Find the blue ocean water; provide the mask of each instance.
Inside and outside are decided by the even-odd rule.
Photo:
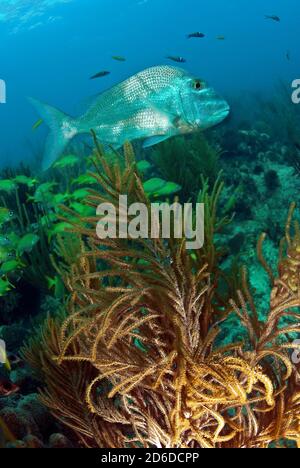
[[[300,54],[299,34],[300,10],[298,0],[252,0],[211,0],[207,3],[195,0],[58,0],[0,0],[0,79],[5,80],[7,88],[7,103],[0,106],[0,156],[1,164],[30,160],[43,144],[44,128],[33,133],[32,128],[38,117],[25,97],[32,96],[52,104],[73,115],[80,113],[82,103],[87,97],[103,90],[144,68],[168,62],[165,55],[178,55],[187,58],[186,68],[210,81],[216,89],[231,101],[237,96],[246,98],[253,93],[270,94],[278,81],[283,80],[289,83],[297,77]],[[101,70],[110,70],[111,74],[101,80],[90,81],[89,76]],[[186,40],[186,33],[201,31],[207,36],[202,39]],[[127,62],[116,62],[111,59],[111,55],[121,55],[127,57]],[[265,19],[265,15],[279,15],[281,23]],[[216,40],[219,35],[225,36],[225,41]]]
[[[299,0],[72,0],[0,0],[0,448],[124,447],[175,448],[237,448],[300,447],[299,403],[300,249],[299,205],[300,179],[300,105],[292,104],[293,82],[297,80],[297,102],[300,98]],[[76,121],[63,116],[58,109],[74,117],[81,114],[92,97],[146,68],[157,65],[178,65],[169,58],[183,57],[179,64],[197,78],[157,67],[104,99],[99,98],[89,115]],[[75,135],[86,135],[91,129],[105,148],[104,156],[98,144],[65,146]],[[127,141],[151,137],[169,140],[149,149],[139,144],[121,146]],[[52,127],[46,146],[46,122]],[[201,32],[201,37],[188,39],[187,34]],[[91,80],[92,75],[107,70],[104,76]]]

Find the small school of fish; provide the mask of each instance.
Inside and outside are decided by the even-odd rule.
[[[200,32],[194,32],[196,33],[191,33],[187,35],[188,40],[189,39],[194,38],[204,38],[205,36],[205,34]]]
[[[144,147],[149,147],[171,137],[214,126],[226,118],[229,113],[229,107],[227,103],[216,95],[206,84],[182,70],[172,67],[163,66],[147,69],[131,77],[97,96],[85,114],[77,118],[70,117],[56,109],[35,99],[29,99],[41,117],[33,127],[35,131],[44,121],[50,128],[50,132],[47,138],[43,161],[43,170],[47,170],[62,153],[69,142],[77,135],[89,133],[92,128],[101,142],[105,145],[118,149],[128,140],[145,139]],[[181,56],[167,54],[166,59],[179,64],[187,63],[187,59]],[[2,181],[0,185],[0,191],[10,192],[14,190],[13,182],[9,181]],[[204,39],[207,34],[197,31],[186,34],[187,39]],[[111,74],[110,70],[102,70],[90,77],[91,80],[102,78]],[[276,15],[265,15],[265,19],[279,23],[282,19]],[[120,55],[112,55],[111,59],[118,62],[126,62],[127,58]],[[225,41],[226,37],[222,35],[217,35],[216,40]],[[286,60],[291,61],[291,53],[286,51]],[[57,167],[63,168],[64,161],[57,162]]]
[[[186,39],[203,39],[207,35],[202,32],[196,31],[198,32],[194,32],[186,34]],[[108,76],[112,72],[103,70],[93,75],[90,79],[94,79],[101,78]],[[167,56],[166,58],[177,63],[185,63],[187,60],[183,57],[179,56],[175,56]],[[277,15],[265,15],[265,19],[270,20],[276,22],[281,22],[281,18]],[[126,62],[126,58],[122,56],[112,56],[111,58],[116,61],[122,62]],[[215,37],[219,41],[223,41],[227,38],[223,35],[219,35]],[[35,125],[39,126],[39,121]],[[287,54],[288,61],[290,59]]]

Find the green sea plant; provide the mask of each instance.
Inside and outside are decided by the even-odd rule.
[[[201,176],[208,179],[212,185],[216,180],[220,171],[219,162],[221,150],[215,148],[207,142],[203,134],[199,133],[194,135],[189,138],[178,137],[162,143],[152,152],[151,158],[163,179],[174,182],[182,187],[181,197],[185,200],[196,197],[201,183]]]

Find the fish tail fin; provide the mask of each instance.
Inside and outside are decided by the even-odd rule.
[[[62,153],[69,142],[79,133],[74,119],[61,111],[47,104],[41,102],[33,98],[29,98],[29,100],[44,121],[50,129],[50,131],[46,141],[46,145],[42,163],[42,169],[47,170]]]

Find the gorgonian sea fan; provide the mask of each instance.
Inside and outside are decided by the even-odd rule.
[[[299,331],[299,310],[300,302],[299,263],[300,237],[297,225],[294,238],[291,233],[294,205],[290,212],[286,230],[287,255],[283,246],[279,266],[279,275],[276,279],[264,260],[262,249],[264,236],[258,244],[259,257],[268,272],[272,282],[270,309],[264,321],[259,320],[259,315],[250,292],[245,270],[241,282],[225,276],[219,266],[221,254],[214,237],[229,220],[217,218],[217,204],[223,186],[219,179],[210,195],[206,185],[200,197],[206,205],[205,247],[191,254],[185,247],[185,239],[151,240],[99,239],[96,234],[96,216],[75,222],[73,232],[78,236],[77,257],[68,251],[68,237],[60,239],[60,250],[65,259],[65,267],[60,269],[70,292],[70,299],[61,319],[48,318],[38,340],[32,340],[23,353],[38,371],[45,384],[40,397],[57,418],[73,430],[82,444],[87,447],[246,448],[266,448],[274,445],[279,447],[300,442],[300,410],[299,373],[290,356],[290,351],[300,347],[293,343],[293,334]],[[117,209],[119,194],[127,194],[130,200],[149,204],[136,165],[132,147],[127,143],[124,148],[125,158],[112,166],[107,163],[103,151],[97,143],[94,178],[100,183],[99,191],[91,191],[88,203],[96,208],[101,202],[111,202]],[[236,314],[246,332],[244,341],[219,345],[221,327],[231,314]]]

